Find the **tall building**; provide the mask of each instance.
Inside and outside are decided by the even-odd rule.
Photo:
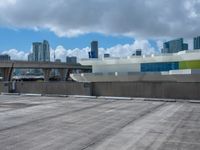
[[[43,50],[43,46],[41,42],[34,42],[32,45],[33,57],[33,61],[40,61],[41,55]]]
[[[183,38],[179,38],[179,39],[172,40],[164,43],[163,46],[162,53],[175,53],[180,52],[178,51],[188,50],[188,45],[187,43],[183,43]]]
[[[28,56],[28,61],[33,61],[33,53],[30,53]]]
[[[110,56],[110,54],[106,53],[105,55],[104,53],[104,58],[109,58]]]
[[[98,41],[92,41],[91,44],[91,52],[89,52],[89,58],[98,58]]]
[[[194,41],[194,49],[200,49],[200,36],[196,37],[195,36],[193,43]]]
[[[42,44],[42,42],[34,42],[32,45],[32,53],[28,55],[28,60],[31,61],[41,61],[39,62],[43,61],[46,62],[50,61],[50,47],[48,41],[44,40]]]
[[[135,53],[137,57],[138,56],[141,56],[142,54],[142,50],[141,49],[137,49]]]
[[[44,40],[43,43],[43,50],[42,59],[40,60],[45,61],[50,61],[50,46],[48,42],[49,41]]]
[[[55,62],[60,63],[61,63],[61,59],[56,59]]]
[[[67,56],[66,59],[66,63],[76,64],[77,62],[77,57],[71,57]]]
[[[136,49],[134,53],[133,52],[132,56],[142,56],[142,49]]]
[[[10,56],[6,54],[2,54],[1,56],[0,54],[0,61],[9,61],[10,60]]]

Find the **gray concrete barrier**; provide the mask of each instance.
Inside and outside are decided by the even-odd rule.
[[[97,96],[115,96],[130,97],[134,97],[155,98],[159,98],[188,99],[199,99],[200,101],[200,85],[199,81],[198,83],[192,82],[193,83],[186,82],[188,83],[180,82],[101,82],[103,83],[97,82],[99,83],[92,83],[92,95]]]
[[[16,85],[16,92],[19,93],[25,93],[42,94],[53,94],[70,95],[91,95],[91,89],[90,84],[83,83],[71,82],[17,82]]]
[[[152,98],[158,98],[177,99],[181,99],[200,100],[200,82],[144,82],[104,82],[88,83],[66,82],[16,82],[15,93],[22,93],[45,94],[68,95],[79,95],[104,96],[127,97],[131,97]],[[13,85],[4,82],[0,82],[0,92],[9,92],[9,87],[8,85],[12,86]]]
[[[3,92],[3,88],[4,86],[3,82],[0,82],[0,92]]]
[[[12,83],[10,82],[0,82],[0,92],[7,93],[9,93],[10,92],[12,87]]]

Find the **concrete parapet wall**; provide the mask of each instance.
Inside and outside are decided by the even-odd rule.
[[[90,85],[86,84],[86,83],[68,82],[17,82],[16,85],[16,92],[19,93],[24,93],[49,94],[54,94],[71,95],[91,95],[90,91],[91,91]]]
[[[92,83],[92,95],[101,96],[114,96],[131,97],[135,97],[156,98],[164,98],[183,99],[199,99],[200,101],[200,83],[192,83],[186,82],[188,83],[182,82],[105,82],[99,83],[101,82],[97,83]]]
[[[7,93],[10,91],[12,87],[12,83],[10,82],[0,82],[0,92]]]
[[[200,100],[200,82],[165,82],[161,81],[153,82],[147,81],[145,82],[104,82],[88,83],[66,82],[16,82],[16,88],[15,92],[19,93],[23,93],[46,94],[51,94],[72,95],[85,95],[100,96],[135,97],[153,98],[188,99],[195,99]],[[0,82],[0,92],[9,92],[9,87],[8,85],[12,86],[13,85],[5,82]]]
[[[4,87],[4,83],[2,82],[0,82],[0,92],[3,92]]]

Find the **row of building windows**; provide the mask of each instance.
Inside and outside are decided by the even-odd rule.
[[[145,63],[141,64],[141,72],[158,72],[165,71],[174,70],[178,70],[179,68],[179,62],[161,62],[163,63],[159,62],[161,63]]]

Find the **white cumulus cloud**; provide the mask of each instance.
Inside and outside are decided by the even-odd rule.
[[[17,28],[30,28],[35,29],[46,28],[54,32],[60,36],[76,36],[82,34],[94,32],[116,35],[126,35],[134,37],[142,37],[147,39],[151,38],[182,37],[190,38],[200,34],[199,28],[200,24],[200,0],[85,0],[14,0],[0,0],[0,26],[7,26]]]
[[[11,50],[3,51],[2,54],[8,54],[11,58],[13,60],[27,60],[28,55],[29,54],[23,51],[21,51],[14,49],[9,49]]]
[[[130,56],[134,53],[136,49],[141,49],[143,50],[143,54],[148,54],[157,53],[156,49],[152,46],[148,40],[135,40],[132,44],[118,45],[108,48],[99,48],[99,56],[102,57],[103,57],[104,54],[107,53],[111,55],[111,57],[123,57]],[[50,53],[51,57],[51,61],[54,61],[54,53],[56,59],[61,59],[62,62],[66,62],[66,56],[75,56],[79,59],[86,58],[88,58],[88,53],[90,50],[90,48],[89,47],[81,48],[68,49],[64,48],[61,44],[54,49],[51,48]],[[6,54],[10,55],[12,60],[27,60],[28,58],[28,52],[26,52],[14,49],[9,49],[11,50],[3,51],[2,54]]]

